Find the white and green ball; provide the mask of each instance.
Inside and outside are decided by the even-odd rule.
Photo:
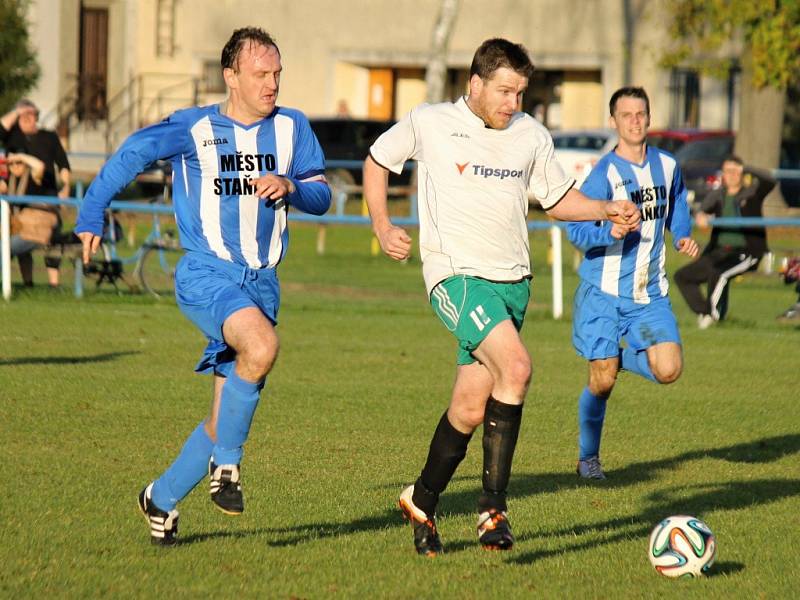
[[[655,526],[650,536],[648,552],[649,560],[658,572],[669,577],[699,577],[706,574],[714,562],[716,555],[716,544],[714,536],[710,529],[705,523],[694,517],[685,515],[677,515],[668,517]]]

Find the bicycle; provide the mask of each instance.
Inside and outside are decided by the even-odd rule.
[[[118,250],[118,243],[122,237],[122,229],[112,210],[108,215],[108,222],[101,248],[103,259],[93,259],[85,269],[85,273],[96,276],[96,288],[105,282],[111,283],[119,294],[118,281],[122,281],[133,293],[144,291],[159,299],[166,295],[174,295],[174,276],[176,265],[183,253],[174,229],[162,229],[159,213],[153,213],[151,229],[145,239],[132,255],[122,256]],[[153,203],[165,204],[169,192],[165,188],[165,193],[150,200]],[[132,275],[133,281],[129,280],[125,273],[127,265],[133,265]]]

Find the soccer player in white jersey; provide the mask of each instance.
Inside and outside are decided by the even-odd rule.
[[[413,526],[416,551],[430,557],[443,552],[434,517],[439,498],[463,458],[474,429],[483,423],[483,491],[478,501],[478,537],[484,548],[507,549],[515,543],[507,515],[506,492],[521,419],[522,407],[531,376],[531,360],[519,334],[529,299],[530,262],[527,217],[529,188],[550,216],[565,220],[613,220],[623,232],[638,228],[639,212],[629,200],[611,203],[590,200],[573,188],[574,184],[554,159],[551,135],[534,118],[518,111],[533,68],[524,46],[501,39],[490,39],[477,49],[470,69],[469,94],[455,102],[419,106],[379,138],[372,147],[364,166],[364,186],[374,231],[385,254],[399,261],[409,257],[411,240],[406,231],[392,224],[387,210],[388,171],[400,172],[406,159],[418,161],[420,232],[420,249],[425,283],[434,312],[458,340],[456,380],[449,407],[436,426],[425,466],[416,482],[401,493],[400,507]]]
[[[611,223],[571,223],[568,227],[570,241],[586,254],[579,270],[581,280],[575,295],[573,319],[573,342],[578,354],[589,360],[589,379],[579,399],[579,448],[578,475],[588,479],[605,479],[599,456],[600,441],[607,402],[621,368],[660,383],[673,383],[682,372],[681,341],[669,298],[665,268],[665,230],[670,230],[676,251],[695,257],[699,247],[691,237],[691,221],[682,174],[676,160],[672,155],[646,144],[650,115],[649,98],[642,87],[625,87],[616,91],[610,99],[610,125],[618,132],[619,144],[596,164],[581,189],[587,196],[610,201],[628,199],[639,205],[642,215],[641,229],[633,232]]]
[[[222,51],[221,62],[229,97],[223,104],[177,111],[162,122],[133,133],[107,163],[87,191],[75,230],[82,241],[84,262],[96,251],[101,240],[103,213],[113,196],[144,168],[157,159],[171,159],[173,166],[173,197],[182,246],[186,251],[175,274],[176,298],[181,311],[205,333],[209,343],[195,371],[214,374],[213,397],[208,417],[192,432],[173,464],[139,494],[139,506],[148,522],[153,543],[168,545],[176,542],[178,515],[175,506],[209,473],[212,503],[226,514],[239,515],[244,509],[239,466],[244,445],[265,379],[276,359],[279,343],[275,330],[280,296],[276,268],[286,252],[288,205],[313,214],[323,214],[330,205],[330,190],[324,178],[324,155],[303,113],[276,105],[282,66],[280,52],[272,37],[261,29],[250,27],[236,30]]]

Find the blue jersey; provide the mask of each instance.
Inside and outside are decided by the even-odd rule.
[[[91,232],[99,236],[102,232],[103,212],[113,197],[149,164],[159,159],[171,160],[173,167],[173,202],[182,245],[188,251],[201,253],[253,268],[275,267],[285,254],[288,241],[287,218],[288,204],[311,214],[323,214],[329,207],[331,194],[324,178],[324,156],[306,117],[297,110],[278,107],[269,116],[250,125],[243,125],[220,113],[218,105],[179,110],[160,123],[147,127],[132,134],[106,163],[87,191],[76,225],[76,232]],[[260,199],[255,195],[253,180],[267,173],[291,178],[297,190],[284,199],[276,201]]]
[[[581,191],[591,198],[610,200],[629,199],[642,210],[641,231],[629,233],[620,241],[611,236],[611,222],[572,222],[568,226],[569,239],[586,255],[579,269],[580,277],[609,295],[631,299],[638,304],[649,304],[652,299],[668,295],[668,284],[665,271],[665,229],[670,230],[674,243],[690,235],[691,222],[682,175],[676,160],[672,155],[657,148],[648,146],[644,164],[636,164],[629,162],[612,151],[604,156],[595,166],[581,187]]]

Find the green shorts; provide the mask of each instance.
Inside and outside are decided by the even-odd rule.
[[[444,324],[458,339],[457,365],[471,364],[477,360],[471,354],[487,336],[496,325],[507,319],[511,319],[517,331],[521,329],[530,296],[530,281],[526,279],[518,282],[502,283],[464,275],[457,275],[446,279],[435,286],[431,293],[430,301],[435,312]]]

